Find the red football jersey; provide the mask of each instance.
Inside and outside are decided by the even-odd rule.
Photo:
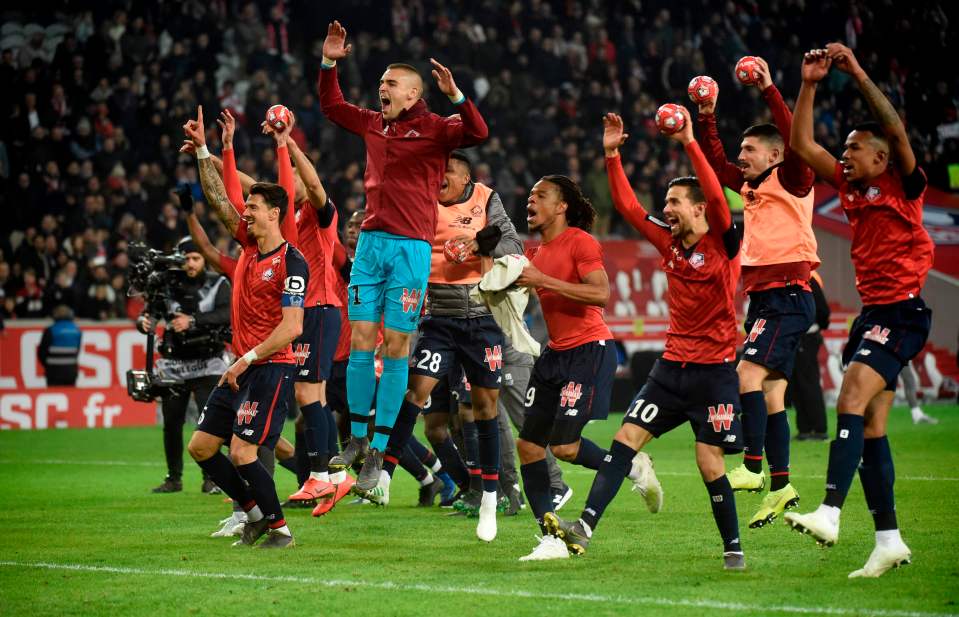
[[[285,242],[273,251],[264,255],[259,254],[256,243],[252,242],[244,247],[235,269],[231,310],[231,318],[233,334],[233,350],[236,355],[241,356],[265,340],[282,320],[282,307],[304,308],[309,279],[309,272],[305,258],[296,248]],[[295,363],[296,359],[290,344],[286,348],[256,362]]]
[[[232,282],[233,280],[238,260],[221,253],[219,255],[219,266],[225,276]]]
[[[583,304],[566,298],[555,292],[536,288],[549,334],[549,346],[556,350],[566,350],[589,342],[605,340],[613,338],[603,316],[603,309],[599,306]],[[554,239],[531,250],[530,262],[546,275],[572,283],[582,283],[585,276],[594,271],[604,269],[601,244],[587,232],[575,227],[570,227]]]
[[[295,215],[297,229],[297,237],[296,246],[306,259],[311,275],[306,298],[306,307],[312,307],[326,305],[339,306],[339,301],[335,298],[334,287],[330,280],[332,245],[327,243],[323,236],[324,229],[320,227],[320,222],[316,211],[310,202],[307,200],[297,204]]]
[[[686,148],[707,199],[707,217],[711,229],[693,246],[687,249],[679,241],[673,239],[668,225],[648,215],[637,199],[626,177],[619,157],[607,158],[607,169],[614,205],[621,214],[655,246],[663,257],[662,266],[668,281],[667,300],[670,320],[663,358],[673,361],[712,364],[735,361],[739,329],[736,315],[734,297],[740,273],[738,232],[732,224],[722,188],[695,141]]]
[[[328,197],[329,205],[333,211],[331,222],[326,228],[318,227],[320,236],[327,258],[324,279],[325,289],[330,290],[327,294],[327,301],[334,306],[341,306],[346,304],[337,290],[341,277],[337,270],[335,263],[336,246],[340,243],[338,235],[338,213],[335,205]]]
[[[856,286],[864,305],[889,304],[918,296],[933,264],[935,245],[921,222],[926,180],[925,172],[919,167],[912,173],[922,175],[911,180],[924,188],[913,199],[906,195],[902,176],[890,166],[887,171],[860,188],[854,187],[844,180],[841,164],[837,162],[832,183],[838,188],[842,207],[853,231],[851,255],[856,274]]]

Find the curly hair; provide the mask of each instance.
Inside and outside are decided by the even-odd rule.
[[[579,228],[585,231],[590,232],[595,221],[597,214],[589,199],[585,195],[580,187],[566,175],[545,175],[541,179],[556,185],[560,191],[562,201],[567,202],[566,218],[569,226]]]

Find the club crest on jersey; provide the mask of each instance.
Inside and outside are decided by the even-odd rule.
[[[415,130],[411,129],[405,135],[405,137],[419,137],[420,133]]]
[[[294,350],[294,355],[296,362],[296,364],[301,366],[304,365],[310,354],[310,343],[301,343],[297,344]]]
[[[581,384],[570,381],[567,385],[562,388],[560,406],[563,407],[574,407],[582,395],[582,389]]]
[[[757,319],[750,331],[748,338],[748,342],[755,342],[761,334],[765,331],[766,319]]]
[[[717,406],[708,406],[708,420],[715,432],[728,431],[731,429],[731,424],[734,418],[734,410],[732,404],[718,404]]]
[[[404,313],[414,312],[420,301],[421,293],[419,289],[410,289],[404,288],[401,298],[402,305]]]
[[[882,328],[876,324],[870,331],[866,332],[863,336],[864,339],[871,340],[884,345],[888,342],[888,337],[890,333],[890,328]]]
[[[703,253],[698,252],[694,252],[690,257],[688,261],[691,266],[696,269],[700,268],[704,265],[705,261],[705,257]]]
[[[865,198],[869,201],[874,201],[881,197],[881,189],[877,186],[870,186],[865,193]]]
[[[238,424],[242,425],[251,423],[253,418],[258,414],[258,401],[244,401],[239,408],[236,415]]]
[[[485,347],[485,363],[489,366],[489,370],[492,372],[502,368],[502,353],[500,344],[493,347]]]
[[[483,212],[483,208],[479,205],[474,205],[470,211],[473,216],[480,216]]]
[[[262,275],[261,279],[268,282],[272,280],[275,274],[275,273],[272,267],[265,269]]]

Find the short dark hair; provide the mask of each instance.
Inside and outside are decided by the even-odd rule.
[[[596,217],[596,212],[591,203],[577,184],[567,176],[555,174],[544,176],[540,179],[555,184],[559,188],[562,200],[567,202],[566,219],[569,226],[576,227],[588,232],[590,232]]]
[[[406,63],[392,63],[387,66],[387,70],[392,69],[397,69],[406,70],[411,72],[417,75],[422,81],[422,76],[416,67],[410,64]]]
[[[672,179],[668,184],[667,189],[674,186],[678,186],[687,188],[689,198],[695,203],[706,202],[705,195],[697,178],[693,176],[685,176]]]
[[[249,195],[261,195],[269,208],[277,208],[281,211],[279,220],[282,222],[287,211],[288,205],[288,194],[285,188],[277,184],[264,182],[257,182],[250,187]]]
[[[463,151],[459,150],[455,150],[450,153],[450,158],[454,159],[463,163],[467,167],[467,171],[471,176],[472,172],[472,163],[467,155]]]
[[[768,143],[771,142],[783,146],[785,145],[785,141],[776,125],[769,123],[762,123],[750,126],[742,134],[743,137],[756,137]]]

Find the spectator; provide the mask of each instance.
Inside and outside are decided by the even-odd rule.
[[[54,323],[43,331],[38,351],[38,357],[41,364],[44,368],[47,386],[75,386],[78,375],[78,359],[81,349],[81,331],[73,321],[74,317],[72,310],[66,305],[61,304],[56,306],[53,310]]]

